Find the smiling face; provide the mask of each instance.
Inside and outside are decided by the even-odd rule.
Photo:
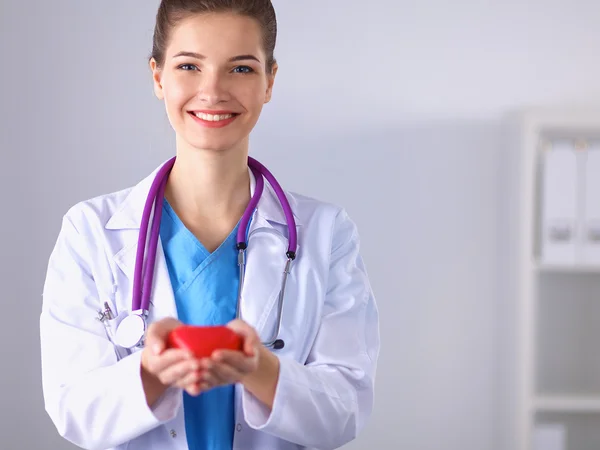
[[[252,18],[230,13],[191,15],[180,22],[170,32],[163,65],[159,67],[153,58],[150,63],[153,74],[155,92],[158,98],[164,100],[168,118],[177,135],[177,140],[184,145],[197,149],[216,151],[225,151],[235,149],[247,149],[248,137],[258,120],[264,104],[270,101],[277,65],[273,67],[272,73],[268,73],[260,25]]]

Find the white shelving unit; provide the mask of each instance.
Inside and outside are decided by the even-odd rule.
[[[581,153],[589,150],[585,143],[600,142],[600,109],[593,111],[533,111],[522,114],[512,121],[509,150],[513,157],[505,162],[508,177],[505,223],[510,230],[508,235],[503,235],[507,245],[504,271],[511,274],[506,298],[513,303],[514,332],[513,353],[516,358],[513,410],[516,450],[534,450],[533,437],[537,426],[559,424],[566,432],[566,450],[600,450],[600,264],[562,263],[544,263],[541,259],[541,210],[543,190],[541,184],[544,168],[541,163],[544,152],[551,151],[554,141],[567,139],[576,142]]]
[[[590,396],[567,396],[550,395],[546,396],[537,396],[534,401],[534,407],[535,411],[542,412],[573,413],[600,413],[600,396],[596,397]]]

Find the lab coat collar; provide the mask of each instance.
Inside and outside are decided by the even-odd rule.
[[[253,235],[247,253],[246,281],[242,293],[241,314],[243,319],[254,325],[262,339],[266,339],[270,336],[268,330],[264,330],[267,318],[275,306],[278,296],[281,273],[286,263],[285,246],[280,238],[287,238],[287,230],[285,218],[278,198],[266,180],[265,186],[254,217],[250,224],[249,235]],[[123,234],[124,238],[123,247],[113,256],[117,265],[129,279],[133,280],[138,234],[146,198],[159,167],[132,189],[115,213],[104,227],[111,230],[134,230]],[[155,278],[150,298],[151,306],[149,320],[154,321],[166,317],[177,317],[177,310],[161,240],[159,238],[156,259]],[[293,197],[286,193],[295,217],[298,232],[299,224],[298,217],[295,212],[297,203]],[[251,193],[254,193],[255,181],[251,172]],[[260,229],[269,231],[265,233],[254,233]],[[300,250],[299,242],[296,251]]]
[[[150,188],[157,173],[166,161],[164,161],[159,167],[135,186],[131,190],[123,202],[106,224],[105,228],[110,230],[127,229],[139,229],[141,222],[144,207]],[[263,193],[257,206],[256,214],[269,222],[274,222],[282,225],[286,225],[286,218],[276,194],[270,184],[265,180]],[[295,221],[297,226],[301,226],[296,210],[297,204],[295,198],[286,192],[286,197],[292,209]],[[256,182],[251,170],[249,169],[251,184],[251,195],[253,195]]]

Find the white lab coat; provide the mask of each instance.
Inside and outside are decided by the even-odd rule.
[[[171,387],[152,409],[147,406],[140,378],[140,350],[126,356],[117,354],[96,314],[106,300],[116,314],[131,309],[133,278],[139,227],[143,208],[155,171],[135,187],[79,203],[64,216],[60,233],[50,258],[43,296],[43,307],[40,320],[43,388],[46,409],[61,436],[84,449],[155,450],[187,450],[181,390]],[[335,449],[354,439],[364,426],[372,411],[375,373],[379,350],[378,311],[359,251],[359,239],[356,228],[343,209],[302,196],[286,192],[297,222],[298,252],[287,285],[281,334],[286,344],[282,350],[273,350],[280,360],[280,376],[271,412],[240,385],[236,386],[236,428],[233,448],[258,450]],[[286,260],[287,230],[279,201],[267,182],[250,229],[245,286],[242,294],[241,315],[266,340],[274,331],[281,277]],[[168,316],[178,317],[167,268],[159,239],[149,323]]]

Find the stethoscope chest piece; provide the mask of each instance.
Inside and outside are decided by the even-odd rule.
[[[121,347],[128,349],[132,349],[138,347],[142,347],[144,342],[144,338],[146,330],[146,320],[143,313],[139,311],[136,311],[124,317],[117,327],[114,338],[115,343]]]

